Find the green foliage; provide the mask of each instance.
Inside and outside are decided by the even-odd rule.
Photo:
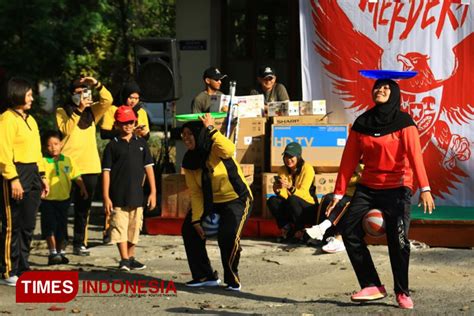
[[[70,82],[78,77],[88,75],[96,77],[107,85],[112,92],[117,92],[122,82],[133,76],[133,43],[138,39],[146,37],[175,37],[175,0],[87,0],[83,1],[63,0],[55,0],[5,1],[0,1],[0,40],[0,68],[4,69],[8,75],[22,75],[36,82],[45,81],[53,82],[56,87],[55,104],[61,104],[68,95],[67,88]]]
[[[49,130],[55,130],[56,128],[55,116],[54,113],[50,113],[44,110],[43,107],[45,100],[38,96],[34,96],[34,101],[30,110],[29,109],[29,114],[32,115],[35,119],[42,132]]]

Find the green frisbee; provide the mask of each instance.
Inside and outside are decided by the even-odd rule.
[[[177,121],[185,122],[190,121],[195,121],[199,120],[199,116],[200,117],[206,114],[207,113],[194,113],[190,114],[180,114],[175,116]],[[227,113],[225,112],[210,112],[211,116],[215,119],[225,118],[227,115]]]

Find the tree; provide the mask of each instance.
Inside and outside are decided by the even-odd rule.
[[[175,33],[175,0],[89,0],[82,1],[64,0],[52,0],[10,1],[2,0],[0,4],[0,37],[2,41],[0,48],[0,67],[6,70],[7,75],[22,75],[36,82],[45,81],[53,82],[56,87],[56,102],[60,103],[68,95],[67,91],[68,83],[79,76],[90,75],[95,76],[112,88],[112,92],[116,92],[123,81],[133,76],[133,43],[138,39],[146,37],[173,37]]]

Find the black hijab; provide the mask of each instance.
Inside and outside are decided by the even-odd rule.
[[[137,83],[133,81],[129,81],[122,86],[120,93],[120,101],[122,105],[123,105],[127,104],[127,100],[129,96],[133,93],[141,94],[141,90]]]
[[[202,121],[190,121],[192,122],[187,122],[182,126],[182,130],[187,127],[191,131],[194,137],[195,141],[195,147],[193,150],[189,150],[185,153],[182,164],[183,168],[191,170],[196,170],[206,166],[206,162],[209,155],[212,144],[212,142],[209,136],[208,130],[204,128]]]
[[[208,129],[204,128],[202,121],[192,121],[186,123],[182,126],[182,130],[186,128],[190,129],[195,139],[195,148],[186,152],[183,159],[182,167],[189,170],[193,170],[202,169],[201,178],[202,188],[204,200],[204,211],[202,217],[204,217],[212,211],[213,205],[212,185],[208,168],[206,164],[208,158],[212,147],[213,142],[210,137]]]
[[[391,90],[389,98],[386,103],[378,104],[358,117],[355,121],[352,130],[368,135],[377,137],[386,135],[402,129],[409,126],[416,126],[411,116],[407,113],[400,110],[401,98],[399,85],[395,81],[388,79],[380,79],[375,82],[373,90],[383,85],[388,84]]]

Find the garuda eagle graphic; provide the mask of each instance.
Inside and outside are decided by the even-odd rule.
[[[440,198],[449,193],[469,176],[459,166],[458,161],[466,161],[471,157],[470,141],[465,137],[452,133],[448,124],[469,124],[474,117],[474,32],[468,35],[453,48],[455,59],[455,66],[449,77],[444,79],[436,79],[430,67],[429,56],[415,51],[402,54],[390,51],[385,54],[384,49],[364,34],[358,31],[335,0],[311,0],[313,25],[317,40],[314,43],[314,49],[322,58],[323,66],[332,82],[333,92],[348,104],[347,108],[356,110],[362,113],[373,106],[371,95],[373,80],[360,76],[358,71],[364,69],[381,69],[382,58],[393,58],[405,70],[413,70],[418,72],[417,76],[399,82],[402,96],[402,109],[411,114],[419,129],[425,165],[429,176],[432,193]]]

